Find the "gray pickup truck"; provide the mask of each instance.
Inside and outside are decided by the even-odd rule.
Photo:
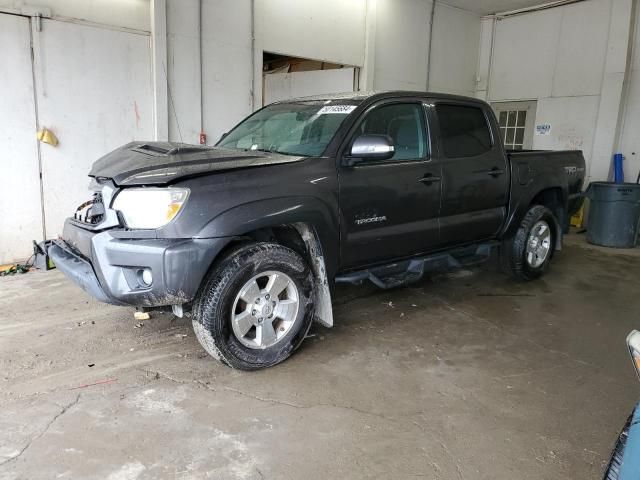
[[[494,113],[488,104],[472,98],[419,92],[331,95],[278,102],[253,113],[222,138],[215,147],[158,142],[133,142],[97,160],[90,171],[92,196],[65,224],[63,236],[49,245],[48,252],[60,270],[96,298],[107,303],[149,309],[172,309],[177,316],[190,315],[198,340],[210,354],[232,367],[249,370],[272,366],[286,359],[301,344],[313,320],[330,327],[333,323],[331,294],[334,283],[370,281],[384,289],[420,280],[425,271],[476,263],[497,249],[505,269],[519,279],[530,280],[544,274],[568,227],[570,215],[579,208],[586,166],[581,152],[504,151]]]

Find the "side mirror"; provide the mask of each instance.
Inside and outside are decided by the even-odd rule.
[[[220,142],[221,141],[228,136],[229,132],[224,132],[226,133],[223,133],[218,141]]]
[[[357,138],[353,143],[348,158],[347,165],[353,165],[361,161],[370,160],[387,160],[393,157],[395,153],[395,148],[392,139],[386,135],[379,135],[372,134],[368,135],[363,135]]]

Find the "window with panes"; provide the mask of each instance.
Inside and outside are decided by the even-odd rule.
[[[524,145],[525,137],[525,132],[527,116],[527,110],[509,110],[505,111],[500,111],[498,118],[501,133],[506,150],[522,150]]]

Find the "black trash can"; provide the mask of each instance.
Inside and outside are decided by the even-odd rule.
[[[587,241],[592,244],[617,248],[633,248],[637,245],[640,217],[640,185],[628,183],[598,182],[592,182],[587,190],[586,195],[590,200],[590,205],[587,232]]]

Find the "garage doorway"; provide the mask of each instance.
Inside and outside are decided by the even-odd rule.
[[[274,53],[264,52],[263,57],[263,106],[277,101],[306,96],[358,91],[359,70],[357,67],[295,57],[279,55]]]
[[[0,160],[3,172],[3,188],[0,192],[0,264],[26,259],[32,251],[31,242],[56,237],[61,234],[65,218],[72,215],[76,207],[88,198],[88,173],[93,162],[103,155],[127,142],[153,138],[153,115],[150,36],[149,32],[127,30],[49,19],[36,19],[25,16],[0,13],[0,60],[4,68],[0,70],[0,84],[7,87],[7,94],[0,97],[0,111],[9,113],[0,117],[0,143],[3,147]],[[36,142],[36,130],[45,127],[52,131],[60,142],[57,146]]]
[[[497,116],[503,142],[506,150],[528,150],[532,149],[535,119],[537,101],[524,101],[522,102],[505,102],[493,103],[492,106]]]

